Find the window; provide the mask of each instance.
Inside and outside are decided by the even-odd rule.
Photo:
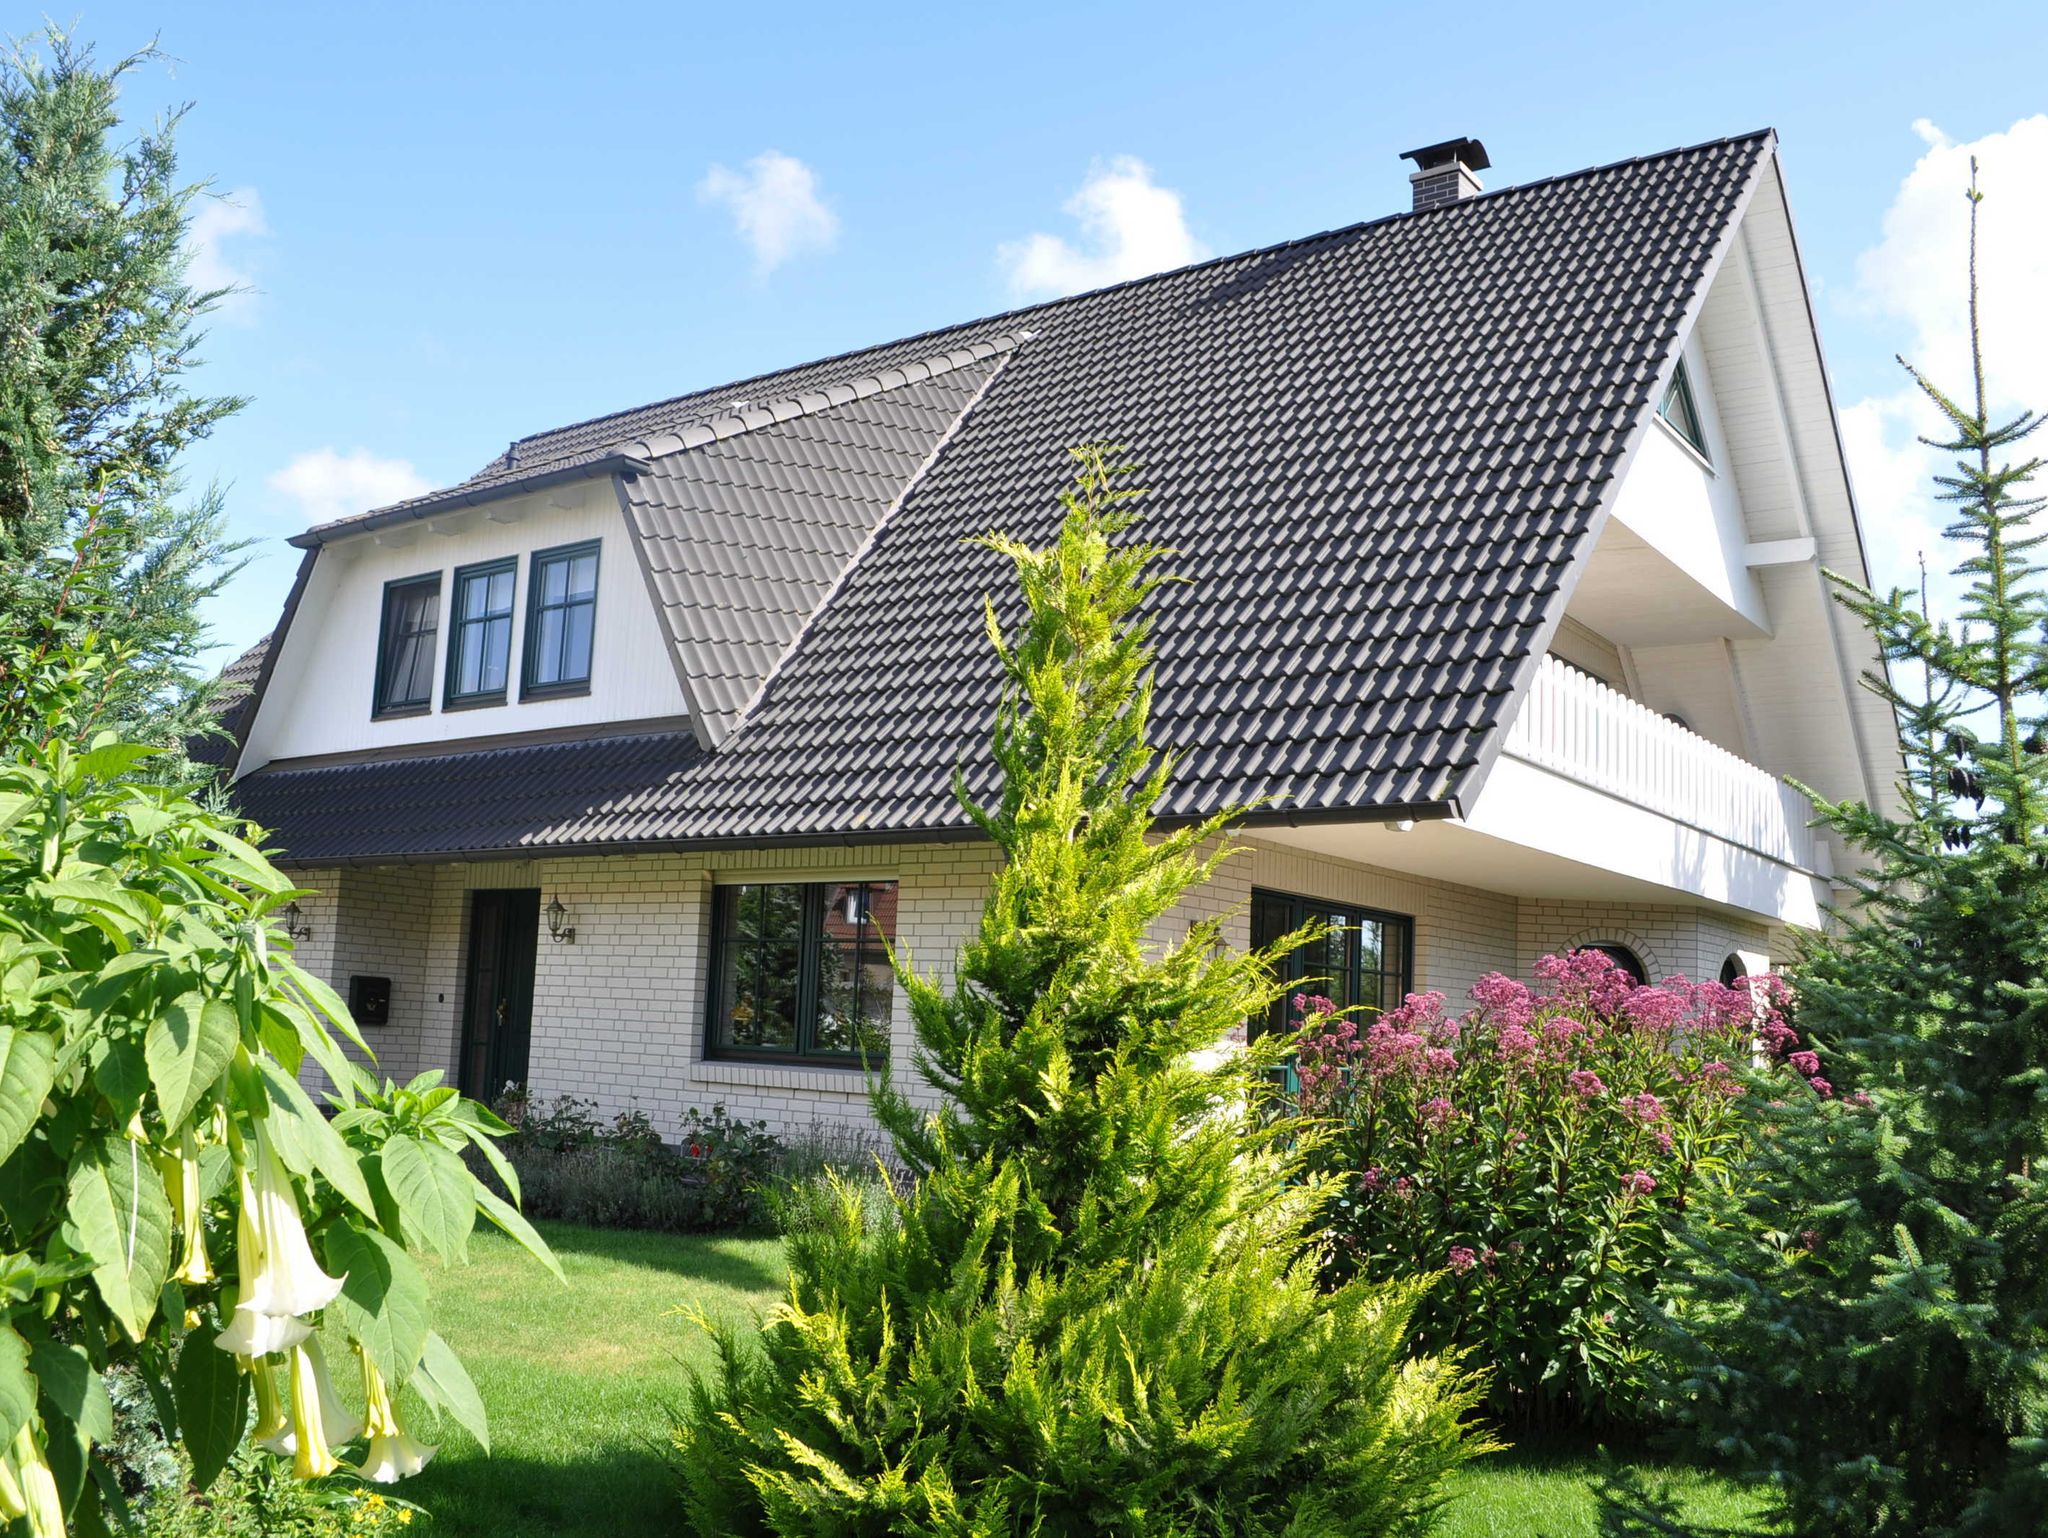
[[[817,1060],[851,1065],[879,1061],[887,1055],[894,1000],[894,977],[883,942],[894,942],[897,884],[877,881],[832,884],[755,883],[720,886],[714,891],[711,1054],[726,1057]]]
[[[1718,980],[1723,987],[1733,989],[1748,979],[1748,969],[1740,955],[1731,953],[1724,960],[1719,971]]]
[[[1648,973],[1645,964],[1631,948],[1623,944],[1611,942],[1598,942],[1574,948],[1575,950],[1596,952],[1606,956],[1637,985],[1645,985],[1648,981]]]
[[[517,562],[508,559],[457,570],[454,577],[452,615],[453,624],[443,708],[503,702],[507,684]]]
[[[441,576],[437,573],[385,584],[373,709],[378,716],[417,713],[431,708]]]
[[[589,689],[599,554],[598,542],[536,552],[532,558],[521,698],[583,692]]]
[[[1681,357],[1657,414],[1703,457],[1709,453],[1685,362]]]
[[[1326,926],[1323,937],[1299,949],[1283,963],[1287,979],[1328,998],[1340,1008],[1363,1006],[1368,1014],[1397,1007],[1411,988],[1412,920],[1406,917],[1255,889],[1252,895],[1251,936],[1254,947],[1268,946],[1313,919]],[[1292,989],[1255,1028],[1259,1032],[1292,1029]]]

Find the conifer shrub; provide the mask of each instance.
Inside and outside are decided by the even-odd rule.
[[[1655,1289],[1674,1252],[1673,1234],[1707,1188],[1725,1188],[1745,1133],[1751,1055],[1767,1045],[1771,1093],[1818,1094],[1799,1069],[1820,1070],[1778,1015],[1779,982],[1765,977],[1734,988],[1676,978],[1642,987],[1603,953],[1587,950],[1539,959],[1534,987],[1496,973],[1474,985],[1470,1010],[1449,1017],[1442,993],[1422,993],[1368,1022],[1333,1013],[1327,999],[1296,996],[1306,1025],[1296,1058],[1301,1111],[1325,1124],[1309,1162],[1341,1185],[1328,1211],[1331,1277],[1386,1280],[1448,1270],[1416,1314],[1421,1349],[1468,1353],[1490,1369],[1489,1412],[1516,1431],[1584,1421],[1629,1422],[1640,1414],[1651,1350],[1633,1300]]]
[[[1429,1527],[1447,1476],[1480,1446],[1460,1430],[1482,1387],[1453,1357],[1412,1355],[1408,1320],[1427,1280],[1323,1286],[1315,1216],[1332,1192],[1291,1153],[1299,1127],[1250,1114],[1273,1049],[1212,1050],[1277,996],[1270,956],[1229,951],[1213,922],[1155,927],[1224,858],[1224,817],[1162,834],[1149,818],[1170,772],[1146,741],[1152,658],[1140,605],[1156,584],[1154,547],[1113,542],[1129,523],[1123,468],[1086,448],[1056,543],[1040,550],[994,535],[983,542],[1015,564],[1027,612],[1007,635],[989,614],[1006,681],[993,742],[1002,788],[988,805],[961,798],[1005,859],[949,984],[896,959],[917,1033],[916,1069],[946,1100],[926,1111],[884,1076],[872,1102],[911,1176],[892,1190],[893,1220],[879,1222],[858,1195],[809,1205],[789,1235],[790,1297],[754,1335],[714,1327],[720,1366],[693,1389],[673,1438],[688,1519],[698,1534],[1213,1535],[1416,1533]]]
[[[1913,374],[1943,419],[1954,470],[1939,479],[1968,586],[1954,623],[1930,621],[1923,598],[1841,582],[1844,597],[1880,641],[1891,675],[1867,680],[1895,712],[1904,764],[1895,807],[1814,797],[1821,820],[1863,856],[1854,903],[1792,969],[1795,1025],[1826,1046],[1834,1096],[1783,1099],[1755,1144],[1749,1178],[1695,1238],[1703,1258],[1666,1320],[1680,1371],[1671,1401],[1698,1426],[1703,1445],[1766,1490],[1784,1527],[1815,1538],[2040,1533],[2048,1498],[2048,1202],[2040,1177],[2048,1147],[2048,618],[2037,516],[2044,503],[2026,492],[2042,461],[2013,455],[2041,417],[1992,418],[1987,407],[1974,287],[1976,197],[1973,184],[1970,325],[1975,388],[1960,401]]]

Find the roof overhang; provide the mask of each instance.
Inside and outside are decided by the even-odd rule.
[[[647,459],[625,452],[613,452],[574,464],[536,470],[532,473],[500,479],[483,486],[458,486],[382,510],[309,529],[288,539],[291,546],[311,550],[341,540],[572,483],[624,474],[640,474],[650,469]]]

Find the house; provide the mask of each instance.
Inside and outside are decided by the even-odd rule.
[[[1796,929],[1821,923],[1839,860],[1784,775],[1836,796],[1892,796],[1893,724],[1857,675],[1883,663],[1822,572],[1866,568],[1774,136],[1764,131],[1484,193],[1485,150],[1470,138],[1417,150],[1410,211],[528,436],[453,488],[304,531],[297,584],[236,711],[235,794],[313,891],[293,919],[302,958],[352,1000],[389,1074],[438,1068],[483,1097],[511,1082],[674,1118],[716,1101],[784,1127],[865,1119],[861,1050],[909,1061],[908,1020],[881,941],[942,972],[976,919],[994,859],[954,802],[953,772],[985,788],[997,672],[981,626],[984,594],[1014,612],[1009,572],[967,537],[992,528],[1045,538],[1076,442],[1127,444],[1151,490],[1142,527],[1189,580],[1157,595],[1156,736],[1179,756],[1166,818],[1250,803],[1243,852],[1166,927],[1217,914],[1237,944],[1325,917],[1328,945],[1297,963],[1344,1003],[1378,1004],[1595,945],[1649,975],[1740,976],[1782,959]]]

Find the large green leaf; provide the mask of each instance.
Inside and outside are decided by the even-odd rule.
[[[81,1346],[51,1340],[39,1340],[31,1348],[31,1368],[37,1379],[46,1413],[53,1413],[72,1424],[89,1441],[100,1444],[114,1439],[113,1409],[103,1379]]]
[[[192,1463],[191,1480],[201,1493],[210,1487],[241,1442],[248,1420],[251,1384],[231,1353],[217,1348],[213,1333],[195,1330],[186,1336],[173,1373],[173,1390],[182,1440]]]
[[[356,1153],[350,1149],[300,1085],[274,1061],[264,1057],[257,1064],[272,1111],[267,1128],[281,1158],[296,1174],[309,1175],[317,1170],[334,1189],[366,1216],[376,1218],[377,1210]]]
[[[0,1027],[0,1162],[4,1162],[18,1148],[40,1115],[42,1106],[52,1086],[55,1060],[55,1039],[44,1033]]]
[[[382,1234],[338,1222],[328,1230],[323,1249],[329,1273],[344,1277],[342,1291],[328,1308],[354,1340],[358,1341],[391,1385],[402,1384],[413,1375],[429,1334],[429,1291],[422,1273],[405,1251]]]
[[[479,1181],[472,1185],[476,1202],[485,1215],[504,1232],[517,1241],[546,1266],[558,1281],[567,1282],[559,1262],[545,1242],[520,1211]]]
[[[28,1420],[34,1409],[36,1384],[30,1371],[28,1347],[11,1325],[0,1324],[0,1445],[11,1445],[15,1435]]]
[[[174,1132],[182,1126],[196,1104],[221,1076],[241,1039],[239,1024],[233,1008],[223,1000],[205,997],[195,992],[180,997],[149,1025],[145,1038],[146,1065],[167,1127]]]
[[[379,1151],[379,1174],[393,1205],[398,1228],[413,1242],[430,1247],[447,1262],[465,1259],[467,1240],[474,1224],[476,1183],[459,1155],[439,1145],[403,1133],[390,1138]]]
[[[102,1039],[93,1076],[94,1085],[114,1106],[121,1124],[139,1110],[150,1083],[147,1065],[141,1046],[131,1038]]]
[[[434,1411],[447,1413],[472,1434],[487,1454],[490,1450],[488,1421],[481,1397],[460,1360],[439,1334],[430,1331],[419,1367],[412,1380],[412,1386]]]
[[[167,1195],[153,1162],[138,1144],[114,1134],[76,1154],[70,1168],[63,1235],[66,1242],[93,1262],[93,1281],[111,1313],[133,1340],[141,1340],[156,1309],[158,1296],[170,1268],[171,1218]]]

